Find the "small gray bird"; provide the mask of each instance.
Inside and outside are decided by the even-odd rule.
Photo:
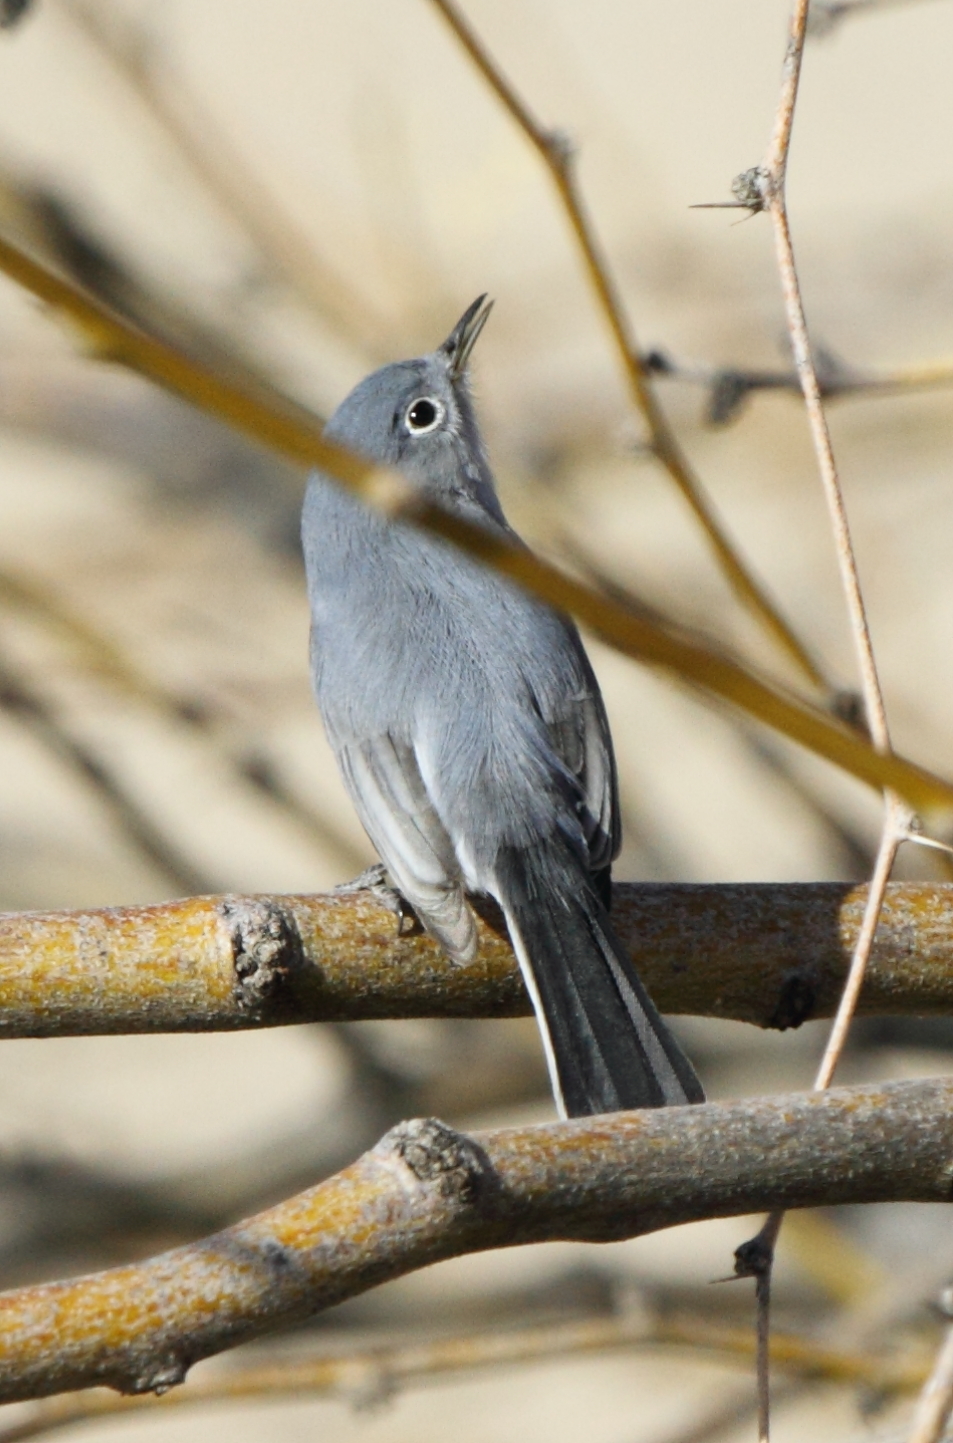
[[[573,623],[439,538],[377,516],[332,480],[317,472],[310,480],[303,512],[303,542],[312,615],[312,676],[325,728],[355,807],[395,886],[454,960],[465,965],[475,956],[478,932],[465,892],[490,894],[501,907],[538,1020],[558,1109],[565,1117],[704,1100],[699,1080],[639,980],[609,921],[610,867],[621,845],[616,772],[605,710],[593,671]],[[475,417],[467,379],[467,362],[491,308],[482,295],[433,354],[384,367],[361,382],[343,402],[328,425],[327,436],[374,460],[391,464],[445,509],[519,544],[501,509]]]

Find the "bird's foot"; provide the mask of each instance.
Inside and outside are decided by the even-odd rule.
[[[332,895],[349,895],[367,891],[383,906],[397,917],[397,935],[401,935],[406,931],[412,931],[419,927],[419,921],[411,905],[392,883],[383,862],[373,864],[352,880],[334,887]]]

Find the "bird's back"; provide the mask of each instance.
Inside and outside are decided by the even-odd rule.
[[[616,844],[614,765],[598,688],[574,627],[568,620],[442,540],[378,517],[320,474],[309,482],[304,528],[313,621],[313,678],[328,734],[336,750],[382,734],[413,747],[439,813],[454,835],[471,829],[473,815],[495,818],[499,835],[480,838],[477,850],[484,859],[502,841],[519,844],[525,837],[575,819],[588,810],[609,833],[594,864],[606,865]]]

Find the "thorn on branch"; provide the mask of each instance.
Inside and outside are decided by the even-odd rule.
[[[760,164],[741,173],[734,178],[730,188],[734,197],[732,201],[696,203],[688,208],[697,209],[742,208],[753,214],[769,209],[774,191],[774,183],[768,169]]]
[[[749,394],[755,389],[764,389],[785,383],[766,376],[756,377],[749,373],[731,370],[718,372],[714,377],[709,398],[706,419],[711,426],[725,426],[739,414]]]

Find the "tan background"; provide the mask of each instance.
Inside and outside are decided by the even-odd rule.
[[[15,183],[42,183],[152,288],[207,322],[284,387],[325,414],[372,365],[437,344],[472,297],[487,289],[498,303],[474,361],[481,411],[507,509],[526,536],[558,557],[566,533],[646,598],[771,664],[771,653],[736,607],[669,480],[636,450],[640,432],[545,175],[423,0],[203,1],[115,6],[152,30],[163,62],[215,128],[337,279],[316,309],[269,276],[253,243],[59,1],[0,37],[0,166]],[[307,687],[307,612],[293,538],[298,482],[121,372],[83,358],[59,324],[3,280],[0,284],[0,569],[25,577],[123,649],[164,690],[215,709],[213,740],[105,681],[76,648],[23,608],[0,608],[0,651],[116,776],[208,890],[322,889],[372,857],[341,790]],[[767,223],[689,206],[726,197],[732,177],[762,156],[775,100],[788,6],[735,0],[472,0],[468,13],[533,108],[579,144],[582,183],[642,341],[692,363],[784,366],[782,315]],[[296,1164],[307,1181],[310,1151],[354,1079],[346,1039],[292,1028],[255,1036],[9,1042],[0,1051],[0,1257],[7,1283],[101,1263],[162,1244],[162,1232],[36,1239],[37,1194],[15,1183],[25,1159],[51,1159],[112,1179],[207,1178],[207,1194],[245,1157],[262,1200]],[[814,337],[854,366],[883,370],[953,356],[953,8],[924,0],[853,19],[808,51],[791,167],[790,201]],[[717,881],[861,876],[877,830],[877,798],[793,750],[762,738],[595,645],[623,774],[628,841],[618,875]],[[843,400],[831,412],[896,745],[950,775],[953,490],[950,391],[919,394]],[[369,1415],[319,1401],[109,1424],[110,1437],[338,1438],[667,1440],[745,1384],[745,1374],[708,1359],[640,1355],[546,1365],[414,1392]],[[788,394],[757,395],[731,429],[705,428],[702,390],[669,380],[661,396],[726,523],[789,617],[845,685],[854,675],[833,555],[802,413]],[[587,1288],[683,1292],[701,1309],[743,1310],[747,1300],[705,1290],[751,1227],[739,1221],[601,1250],[559,1247],[445,1266],[383,1292],[301,1347],[584,1307]],[[92,790],[8,713],[0,712],[0,905],[10,909],[124,904],[182,890],[129,842]],[[550,1114],[531,1025],[392,1025],[365,1034],[399,1072],[425,1074],[433,1108],[459,1121]],[[782,1037],[693,1022],[684,1031],[715,1096],[808,1085],[818,1030]],[[885,1210],[839,1224],[904,1289],[897,1316],[920,1325],[953,1250],[930,1210]],[[807,1391],[780,1408],[777,1438],[850,1438],[864,1429],[849,1393]],[[883,1033],[854,1055],[844,1076],[946,1071],[948,1054]],[[228,754],[262,756],[326,825],[325,842],[239,778]],[[835,1328],[819,1281],[792,1254],[780,1287],[793,1321]],[[940,875],[922,852],[903,861],[906,875]],[[513,1074],[512,1102],[485,1079]],[[871,1425],[886,1438],[897,1425],[890,1414]]]

